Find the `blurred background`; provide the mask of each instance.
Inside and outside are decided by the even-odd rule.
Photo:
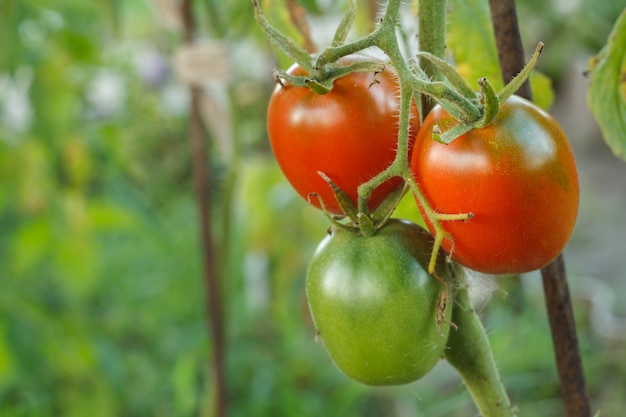
[[[315,342],[303,291],[307,261],[329,225],[323,215],[300,199],[282,177],[272,157],[265,129],[265,108],[273,87],[272,68],[290,63],[269,47],[254,21],[251,3],[243,0],[194,1],[200,55],[183,48],[183,30],[176,0],[77,1],[0,0],[0,291],[0,417],[53,416],[210,416],[212,378],[208,364],[213,348],[208,334],[197,213],[192,185],[187,126],[189,110],[188,81],[200,82],[205,92],[202,108],[211,156],[213,223],[222,276],[226,321],[227,377],[231,416],[475,416],[476,411],[456,372],[443,361],[423,380],[404,387],[370,388],[350,381],[335,369],[320,344]],[[607,416],[623,415],[626,403],[626,306],[619,300],[626,295],[626,164],[611,155],[586,107],[586,62],[603,47],[624,0],[519,0],[520,24],[528,51],[541,39],[546,45],[538,68],[552,79],[555,99],[551,109],[571,138],[579,165],[582,198],[578,226],[565,253],[592,407]],[[530,274],[517,280],[478,278],[475,291],[503,378],[512,398],[524,416],[559,416],[563,414],[539,274]],[[345,7],[345,1],[302,0],[317,44],[325,47]],[[296,37],[283,1],[262,1],[269,20]],[[378,2],[360,2],[356,31],[365,33],[371,26]],[[398,216],[414,218],[417,214],[409,201],[399,209]]]

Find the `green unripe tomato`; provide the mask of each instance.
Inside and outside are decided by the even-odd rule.
[[[451,280],[454,266],[446,264],[443,258],[438,259],[435,276],[428,274],[427,267],[432,247],[432,236],[417,225],[408,222],[392,219],[373,236],[363,237],[336,227],[321,243],[312,257],[307,273],[306,292],[313,321],[330,356],[339,369],[352,379],[368,385],[397,385],[413,382],[431,370],[441,357],[447,341],[452,301],[442,303],[441,295],[447,287],[439,280]]]

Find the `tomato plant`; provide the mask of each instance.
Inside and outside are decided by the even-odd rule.
[[[323,172],[357,204],[357,187],[391,165],[396,155],[398,128],[399,104],[397,75],[392,67],[386,66],[382,72],[353,72],[336,80],[331,91],[326,94],[317,94],[308,88],[282,83],[278,83],[269,101],[267,121],[268,134],[275,157],[286,178],[300,195],[319,208],[320,204],[317,198],[308,198],[313,193],[318,194],[329,212],[336,214],[343,214],[330,186],[317,172]],[[368,202],[369,209],[374,210],[390,192],[403,184],[401,178],[392,178],[375,189]],[[361,54],[340,59],[339,65],[345,65],[359,61],[373,61]],[[299,65],[294,65],[286,72],[290,75],[307,75]],[[414,136],[419,128],[419,119],[413,116],[411,130]]]
[[[426,198],[435,211],[443,213],[472,212],[474,217],[466,222],[444,222],[443,227],[451,237],[443,240],[443,247],[462,265],[481,272],[496,274],[528,272],[545,266],[559,255],[567,243],[574,229],[579,201],[579,187],[576,164],[568,140],[556,120],[530,102],[517,96],[511,96],[502,106],[494,121],[486,127],[472,130],[447,145],[434,141],[431,134],[435,125],[444,132],[457,122],[440,106],[435,107],[427,116],[417,138],[411,162],[411,169]]]
[[[337,227],[321,242],[310,263],[307,274],[306,291],[313,320],[326,349],[337,366],[351,378],[369,385],[392,385],[412,382],[427,373],[440,359],[447,340],[452,303],[440,303],[440,296],[446,287],[441,280],[450,280],[452,267],[440,258],[436,277],[427,273],[426,268],[432,245],[432,237],[423,229],[413,223],[392,219],[373,236],[365,237]]]
[[[516,13],[514,1],[489,3],[497,42],[498,56],[506,85],[497,91],[491,81],[480,75],[482,100],[477,100],[473,86],[445,58],[446,1],[421,1],[418,16],[419,53],[408,61],[396,34],[401,23],[401,0],[389,0],[375,30],[360,39],[346,40],[355,16],[356,1],[350,1],[347,13],[339,23],[330,47],[313,56],[270,25],[255,0],[255,16],[271,42],[311,74],[296,66],[279,76],[287,82],[276,87],[276,97],[297,86],[308,86],[322,94],[328,91],[331,80],[354,69],[369,71],[376,81],[368,83],[367,92],[377,87],[378,68],[360,64],[338,70],[337,63],[350,64],[344,58],[374,46],[385,53],[397,74],[399,91],[396,144],[397,155],[368,173],[366,169],[381,161],[381,152],[354,154],[371,148],[369,142],[348,141],[355,126],[372,121],[367,111],[340,113],[347,109],[362,109],[360,99],[334,106],[307,90],[285,105],[270,109],[268,122],[271,143],[282,171],[302,196],[309,197],[316,192],[335,214],[340,212],[328,184],[342,188],[353,202],[359,197],[357,211],[340,196],[348,218],[342,223],[330,216],[336,230],[322,242],[308,269],[307,290],[312,316],[331,358],[348,376],[368,384],[398,384],[412,381],[430,370],[440,353],[458,370],[482,416],[512,417],[517,414],[503,386],[489,348],[489,341],[470,301],[469,282],[456,266],[441,274],[440,245],[466,267],[493,274],[519,273],[541,268],[561,383],[568,389],[563,404],[581,404],[581,410],[588,409],[576,339],[562,259],[559,255],[573,231],[578,210],[579,188],[575,161],[565,135],[553,118],[528,101],[510,95],[517,91],[530,97],[523,87],[536,64],[544,44],[539,42],[529,62],[523,66],[523,51],[516,26],[509,23]],[[397,177],[405,178],[434,237],[417,239],[407,238],[396,221],[384,224],[395,208],[389,203],[370,216],[370,212],[380,201],[375,194]],[[424,290],[409,277],[424,276],[445,288],[446,275],[453,284],[453,316],[457,331],[451,333],[445,349],[436,343],[430,353],[423,350],[424,345],[433,344],[432,321],[419,319],[435,314],[435,324],[448,323],[444,289],[423,298]],[[420,98],[425,113],[437,102],[413,146],[412,100]],[[331,172],[349,160],[357,164],[345,171],[352,183],[346,183],[341,171]],[[413,260],[422,267],[420,274],[411,274]],[[420,330],[420,337],[414,340],[416,328],[426,324],[432,326]],[[333,181],[324,182],[314,174],[322,172]],[[375,124],[357,138],[361,139],[376,128]],[[302,36],[308,38],[308,28],[301,28]],[[439,129],[439,143],[431,140]],[[575,370],[574,378],[562,369]],[[410,310],[419,299],[418,311]],[[319,184],[306,184],[313,177]],[[373,196],[367,208],[365,197]],[[462,15],[467,11],[454,7]]]

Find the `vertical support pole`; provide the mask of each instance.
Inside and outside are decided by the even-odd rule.
[[[213,378],[211,386],[214,390],[211,394],[214,408],[212,416],[217,417],[225,417],[227,413],[227,394],[225,370],[225,360],[224,321],[221,294],[221,285],[211,225],[211,172],[208,161],[209,157],[204,139],[204,132],[200,110],[201,96],[202,92],[199,86],[190,85],[190,92],[189,137],[194,186],[198,210],[206,299],[206,308],[208,329],[212,342],[213,349],[210,367]],[[195,22],[193,14],[192,0],[183,0],[181,4],[181,14],[184,25],[185,41],[189,46],[194,43],[195,31]]]

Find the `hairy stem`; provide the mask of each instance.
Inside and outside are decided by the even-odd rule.
[[[478,121],[482,116],[481,109],[469,99],[444,82],[429,79],[422,71],[420,77],[411,70],[401,52],[396,35],[396,29],[398,25],[400,0],[390,0],[379,26],[369,35],[349,43],[325,49],[318,57],[315,62],[315,67],[320,67],[347,55],[359,52],[370,47],[378,47],[387,55],[398,73],[401,82],[413,89],[417,93],[428,96],[442,103],[451,114],[460,119],[472,122]],[[445,1],[435,0],[436,6],[444,11],[433,11],[429,14],[434,17],[424,22],[425,31],[432,27],[434,33],[439,33],[438,36],[427,37],[426,46],[430,43],[433,47],[439,42],[444,46],[445,28]],[[445,48],[440,46],[436,48],[441,57]],[[437,67],[433,67],[434,74]]]
[[[415,93],[422,93],[452,104],[466,117],[476,120],[480,117],[480,111],[470,100],[443,82],[435,82],[425,81],[417,76],[408,65],[400,50],[394,30],[389,30],[385,24],[395,29],[395,21],[383,19],[383,23],[375,33],[378,47],[386,53],[397,72],[399,80],[401,95],[399,129],[396,158],[391,166],[369,181],[359,187],[359,210],[365,209],[367,200],[375,188],[385,181],[394,176],[399,176],[406,179],[435,229],[435,233],[445,233],[439,222],[436,212],[432,209],[413,178],[409,168],[408,151],[409,130],[411,113],[411,104]],[[439,246],[434,246],[429,272],[433,273],[434,263]],[[460,214],[458,219],[468,219],[466,214]],[[445,2],[440,4],[445,8]],[[442,22],[434,21],[433,24]]]
[[[439,58],[444,58],[445,46],[445,30],[446,8],[446,0],[419,1],[418,29],[419,51],[426,51]],[[429,61],[420,57],[419,62],[420,67],[430,80],[441,80],[440,74],[436,66]],[[429,96],[422,96],[421,101],[421,108],[423,117],[431,110],[435,103]]]
[[[367,213],[367,200],[375,188],[383,182],[390,178],[395,176],[404,177],[410,172],[408,164],[408,149],[410,122],[411,113],[410,109],[413,96],[412,89],[408,88],[402,88],[402,78],[400,78],[401,91],[400,110],[400,115],[396,156],[392,165],[365,183],[361,184],[358,189],[359,200],[358,203],[358,209],[360,213]]]
[[[445,357],[459,372],[475,403],[482,417],[516,417],[516,412],[510,401],[501,381],[484,327],[472,306],[466,285],[457,290],[452,316],[452,321],[458,328],[450,331]]]

